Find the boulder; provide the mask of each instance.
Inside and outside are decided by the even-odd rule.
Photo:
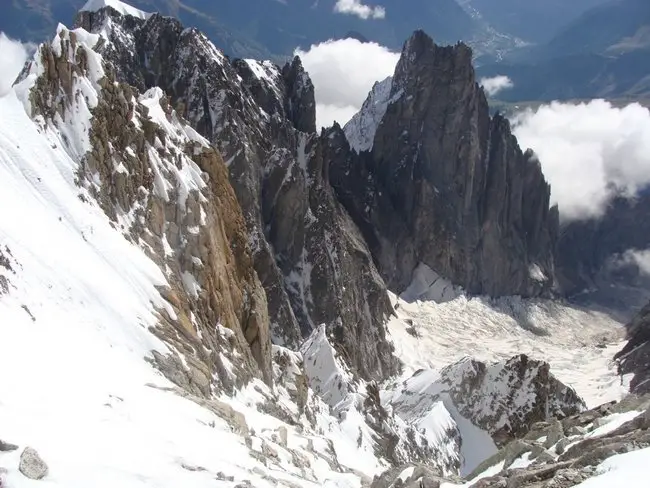
[[[28,478],[35,480],[43,479],[48,473],[48,467],[36,450],[30,447],[26,447],[21,454],[19,464],[19,471]]]

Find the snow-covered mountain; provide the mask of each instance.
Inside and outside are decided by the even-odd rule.
[[[363,228],[349,214],[329,180],[336,153],[368,158],[370,146],[352,154],[341,127],[315,134],[313,87],[298,58],[282,68],[268,62],[229,59],[202,34],[171,19],[139,11],[114,0],[91,1],[79,16],[77,29],[59,26],[51,41],[40,46],[10,93],[0,99],[0,363],[0,484],[1,488],[109,486],[235,486],[338,487],[383,486],[381,474],[394,472],[406,482],[423,467],[444,479],[444,487],[471,485],[459,476],[492,476],[511,466],[497,456],[556,416],[569,423],[595,404],[620,398],[625,389],[610,358],[623,340],[610,316],[546,299],[472,297],[422,264],[401,298],[388,292]],[[442,64],[455,59],[471,80],[471,66],[462,46],[440,51],[418,32],[405,48],[405,59],[387,91],[394,100],[379,116],[380,95],[366,105],[371,114],[359,122],[363,139],[387,144],[389,123],[399,125],[418,73],[421,81],[431,74],[418,55]],[[635,447],[643,428],[640,402],[601,422],[612,432],[633,425]],[[482,99],[473,82],[466,94],[472,113],[483,113]],[[576,442],[603,434],[595,425]],[[514,141],[497,121],[493,134]]]

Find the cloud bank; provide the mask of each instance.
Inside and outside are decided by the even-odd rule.
[[[553,203],[558,203],[563,220],[598,218],[603,215],[610,200],[617,195],[631,197],[650,183],[650,112],[644,107],[635,103],[622,108],[613,107],[610,103],[602,100],[595,100],[588,103],[566,104],[556,102],[517,114],[513,120],[514,132],[522,148],[532,148],[538,155],[545,175],[551,186],[551,196]]]
[[[511,79],[506,76],[501,75],[490,78],[481,78],[479,81],[479,85],[481,85],[489,97],[493,97],[494,96],[503,90],[508,89],[513,87],[514,85]]]
[[[329,127],[335,121],[343,125],[359,110],[375,82],[382,80],[393,74],[399,55],[376,43],[363,43],[355,39],[345,39],[313,45],[308,51],[296,50],[295,54],[301,57],[304,66],[314,83],[317,106],[317,127]]]
[[[624,263],[629,264],[634,264],[639,270],[643,275],[650,276],[650,250],[638,250],[630,249],[623,254],[622,259]]]
[[[4,32],[0,32],[0,96],[6,95],[10,90],[13,83],[18,76],[29,56],[30,47],[18,41],[7,37]]]
[[[335,12],[344,14],[355,15],[360,18],[365,20],[370,19],[381,19],[385,18],[386,12],[384,7],[378,6],[372,7],[361,3],[361,0],[337,0],[334,9]]]

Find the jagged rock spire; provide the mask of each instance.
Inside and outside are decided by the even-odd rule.
[[[454,46],[437,46],[423,31],[416,31],[405,44],[393,78],[385,113],[376,127],[371,152],[359,155],[339,155],[331,165],[334,186],[346,207],[362,230],[385,281],[398,292],[408,285],[413,270],[420,261],[469,291],[494,296],[516,294],[532,296],[550,291],[554,282],[554,250],[557,231],[557,214],[549,210],[550,189],[533,154],[521,151],[506,119],[500,116],[490,117],[486,97],[476,82],[470,48],[461,43]]]

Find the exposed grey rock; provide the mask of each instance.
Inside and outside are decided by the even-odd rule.
[[[282,71],[282,76],[286,82],[287,94],[284,108],[288,118],[297,130],[307,133],[314,133],[317,131],[316,124],[316,108],[314,92],[314,87],[308,75],[304,69],[300,58],[296,56],[290,64],[286,64]]]
[[[572,442],[573,442],[571,439],[567,438],[562,438],[557,444],[556,448],[556,452],[559,456],[565,452],[567,446]]]
[[[317,326],[325,322],[357,374],[367,378],[382,379],[398,371],[398,364],[386,339],[383,322],[392,311],[386,288],[360,232],[337,200],[329,181],[329,161],[323,157],[322,143],[315,133],[315,105],[313,85],[298,59],[281,69],[272,64],[227,59],[196,29],[186,29],[176,20],[154,15],[147,20],[113,17],[108,34],[112,42],[99,50],[112,61],[119,78],[141,90],[157,85],[168,93],[172,104],[204,136],[216,144],[228,166],[230,179],[245,217],[255,269],[265,289],[274,343],[295,347]],[[114,13],[103,8],[98,12],[82,12],[76,22],[91,32],[99,32]]]
[[[564,437],[564,433],[562,425],[559,420],[552,421],[549,429],[546,435],[546,440],[544,443],[544,447],[549,448],[554,445],[558,442]]]
[[[612,283],[620,283],[625,285],[624,294],[621,298],[624,306],[635,305],[636,300],[629,286],[641,286],[647,299],[648,280],[639,270],[637,266],[626,266],[621,257],[629,249],[646,249],[650,247],[650,193],[643,192],[634,198],[623,196],[613,199],[606,208],[604,215],[599,218],[576,220],[563,223],[558,244],[557,260],[558,280],[563,293],[570,295],[575,295],[589,289],[605,288]]]
[[[614,356],[618,363],[618,370],[620,375],[633,374],[632,380],[630,382],[630,391],[639,395],[645,394],[650,392],[650,303],[647,303],[626,326],[628,338],[628,342],[623,349]]]
[[[529,453],[529,459],[533,460],[540,459],[540,461],[548,460],[550,455],[541,447],[528,441],[519,439],[515,439],[494,455],[485,460],[470,473],[465,477],[468,479],[473,479],[487,469],[497,464],[502,461],[504,462],[504,469],[507,470],[512,465],[514,461],[521,457],[524,453]]]
[[[43,479],[48,473],[48,466],[42,459],[36,450],[30,447],[26,447],[20,455],[19,469],[22,474],[28,478],[35,480]]]
[[[396,488],[400,487],[405,488],[439,488],[442,482],[451,482],[455,481],[448,478],[444,478],[439,471],[433,470],[429,466],[418,464],[409,464],[390,469],[380,475],[375,477],[370,486],[372,488]],[[413,472],[404,479],[400,477],[407,469]]]
[[[0,440],[0,452],[9,452],[17,450],[19,446],[17,445]]]
[[[586,429],[584,427],[578,426],[573,426],[568,430],[569,435],[583,435],[587,433]]]
[[[504,469],[497,475],[477,481],[472,487],[539,488],[570,488],[597,474],[596,467],[606,459],[617,454],[650,447],[650,410],[646,410],[640,415],[612,431],[597,437],[586,437],[586,428],[582,435],[571,438],[564,438],[559,441],[556,456],[538,446],[529,446],[525,441],[514,440],[493,457],[483,463],[480,468],[471,474],[470,478],[501,461],[506,459]],[[582,425],[605,423],[604,416],[609,415],[614,411],[621,413],[635,410],[641,405],[646,405],[650,397],[644,398],[630,396],[618,404],[606,404],[595,409],[577,414],[571,417],[572,428]],[[510,459],[518,458],[523,452],[530,452],[528,459],[534,459],[533,463],[526,468],[508,469]],[[558,431],[557,423],[552,421],[545,423],[539,423],[534,426],[534,435],[542,434],[548,436],[554,431]],[[570,442],[572,447],[565,449]],[[534,447],[540,450],[534,453]],[[592,425],[591,430],[598,428]]]
[[[358,155],[343,144],[344,132],[336,125],[325,135],[338,153],[331,159],[330,176],[339,197],[363,233],[381,273],[391,290],[403,291],[410,282],[413,270],[421,262],[471,293],[534,296],[550,292],[554,283],[554,254],[558,225],[558,208],[549,209],[550,190],[534,154],[521,151],[506,119],[500,115],[490,118],[486,97],[475,81],[471,49],[462,44],[445,47],[436,46],[426,34],[418,30],[406,43],[395,71],[386,111],[376,131],[371,151]]]
[[[511,439],[524,436],[535,423],[552,417],[561,418],[577,413],[585,409],[584,402],[573,389],[563,384],[550,373],[550,367],[548,363],[533,360],[524,355],[518,355],[504,362],[488,365],[474,360],[466,359],[443,370],[442,375],[451,386],[450,395],[461,414],[491,434],[498,445],[504,445]],[[528,399],[516,408],[502,398],[511,398],[515,396]],[[504,396],[487,394],[492,390],[494,384],[499,384]]]
[[[169,105],[168,100],[156,89],[144,94],[115,76],[121,73],[108,59],[116,60],[117,52],[99,42],[93,47],[78,43],[75,32],[61,29],[52,44],[41,45],[36,55],[43,66],[30,93],[33,115],[43,116],[54,125],[76,115],[71,112],[85,95],[77,90],[97,72],[88,68],[88,58],[100,49],[110,49],[113,55],[103,61],[103,78],[91,81],[99,86],[97,103],[93,108],[88,136],[91,147],[81,158],[76,176],[78,185],[88,190],[117,228],[120,214],[132,212],[133,222],[129,228],[121,227],[125,237],[140,245],[165,273],[170,286],[159,290],[170,306],[159,313],[159,324],[151,331],[185,358],[183,362],[175,353],[167,357],[155,354],[154,361],[169,378],[192,393],[210,396],[214,388],[229,391],[257,376],[272,383],[270,334],[266,298],[254,268],[244,217],[230,182],[224,161],[214,148],[187,135],[191,128]],[[158,99],[171,130],[166,129],[152,120],[140,95]],[[201,176],[200,188],[188,188],[182,199],[180,193],[185,183],[177,181],[184,170]],[[154,174],[169,184],[169,193],[163,196],[156,185]],[[185,283],[188,274],[201,290],[189,290]],[[133,17],[120,17],[125,29],[134,23]],[[232,364],[231,372],[224,367],[222,356]],[[21,76],[26,77],[34,66],[28,66]],[[155,151],[158,162],[154,163],[150,155]]]

